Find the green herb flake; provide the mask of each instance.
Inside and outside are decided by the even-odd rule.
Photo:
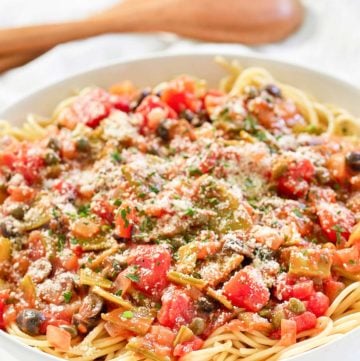
[[[72,296],[72,292],[70,291],[63,293],[63,298],[64,296],[65,303],[70,303]]]
[[[159,192],[159,189],[156,187],[151,185],[150,184],[149,189],[156,194],[160,193]]]
[[[188,208],[185,212],[185,216],[187,216],[191,217],[195,215],[196,211],[194,209],[190,208]]]
[[[190,167],[189,170],[189,175],[192,176],[202,175],[202,173],[200,169],[196,167]]]
[[[65,246],[66,238],[66,236],[62,234],[60,234],[59,236],[58,234],[57,247],[58,252],[62,252]]]
[[[125,276],[125,277],[132,281],[133,282],[138,283],[140,280],[139,275],[136,273],[130,273]]]
[[[303,218],[303,214],[301,212],[299,208],[294,208],[292,211],[297,217],[302,218]]]
[[[132,319],[134,316],[133,312],[129,310],[125,311],[124,311],[121,316],[123,318],[128,319]]]
[[[115,199],[117,200],[114,200],[113,204],[118,207],[121,206],[122,202],[120,199]]]
[[[117,151],[115,151],[112,153],[111,154],[111,158],[114,163],[120,163],[122,159],[120,154],[119,151],[115,150]]]
[[[90,205],[88,204],[86,205],[81,205],[78,210],[78,215],[82,218],[88,217],[90,214]]]

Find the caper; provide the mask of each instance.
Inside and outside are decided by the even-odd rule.
[[[24,332],[30,335],[35,336],[40,334],[40,330],[41,324],[45,321],[45,317],[43,313],[42,312],[35,309],[24,309],[17,315],[16,322],[20,329]]]
[[[90,144],[88,139],[83,137],[76,140],[76,149],[80,152],[86,152],[90,150]]]
[[[200,335],[204,332],[206,324],[205,323],[204,319],[199,317],[195,317],[190,324],[189,327],[193,332],[196,335]]]
[[[288,309],[292,312],[296,314],[300,314],[306,311],[305,305],[304,305],[302,301],[301,301],[296,298],[290,298],[289,301],[288,305]]]
[[[48,143],[47,147],[55,151],[59,151],[60,149],[60,145],[58,140],[54,138],[50,138],[48,142]]]
[[[58,164],[60,160],[59,155],[54,152],[47,152],[44,160],[46,165],[50,166]]]
[[[273,84],[270,84],[265,87],[265,91],[271,95],[275,97],[281,97],[282,95],[281,91],[279,87]]]
[[[358,151],[354,151],[347,154],[346,158],[346,162],[350,169],[357,172],[360,171],[360,152]]]
[[[25,207],[23,205],[19,205],[12,209],[10,213],[11,215],[12,216],[18,220],[22,220],[24,218],[25,212]]]

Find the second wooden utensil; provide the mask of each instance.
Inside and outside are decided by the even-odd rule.
[[[180,35],[197,39],[222,42],[236,42],[248,44],[256,44],[277,41],[287,36],[297,28],[302,21],[303,13],[299,0],[258,0],[254,1],[242,0],[193,0],[189,1],[181,0],[126,0],[113,7],[97,15],[82,21],[6,29],[0,31],[0,54],[7,54],[16,52],[45,50],[57,44],[68,41],[111,32],[137,32],[160,31],[173,32]]]

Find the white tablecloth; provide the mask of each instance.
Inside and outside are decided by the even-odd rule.
[[[301,30],[285,41],[277,44],[249,48],[241,45],[220,45],[201,43],[182,39],[169,35],[143,35],[121,34],[100,36],[86,40],[73,42],[58,46],[39,58],[24,66],[0,76],[0,109],[8,105],[37,88],[76,72],[112,60],[127,56],[167,50],[173,52],[191,49],[196,43],[196,48],[229,49],[241,53],[261,53],[331,73],[360,86],[360,0],[303,0],[307,8],[306,20]],[[6,27],[43,22],[50,22],[80,18],[116,2],[116,0],[0,0],[0,26]],[[0,349],[0,361],[18,361],[4,351]],[[347,356],[343,359],[351,360]]]

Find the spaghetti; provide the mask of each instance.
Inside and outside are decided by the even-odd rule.
[[[243,68],[238,64],[220,58],[216,61],[226,68],[230,75],[221,80],[219,90],[209,90],[204,82],[185,75],[140,93],[129,81],[114,85],[108,92],[98,88],[89,88],[59,104],[50,120],[31,115],[20,129],[2,121],[0,125],[1,214],[0,261],[0,327],[26,344],[58,357],[75,361],[109,360],[128,361],[180,359],[184,361],[254,361],[287,359],[337,339],[360,326],[360,178],[359,121],[346,111],[335,106],[321,103],[299,89],[278,82],[263,68]]]

